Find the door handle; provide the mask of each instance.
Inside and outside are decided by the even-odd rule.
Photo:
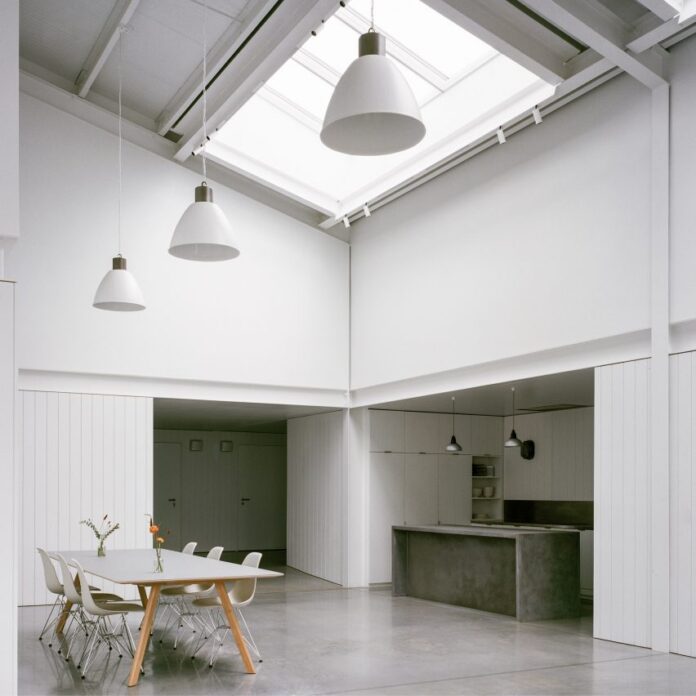
[[[247,497],[242,497],[241,499],[241,503],[243,506],[245,502],[249,502],[251,499]]]
[[[172,506],[175,507],[176,505],[176,498],[170,498],[169,497],[168,502],[172,503]]]

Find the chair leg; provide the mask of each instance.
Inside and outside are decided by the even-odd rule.
[[[63,604],[62,597],[59,595],[57,595],[44,625],[40,634],[38,638],[39,641],[42,641],[43,637],[48,629],[56,624],[59,619],[60,615],[60,610],[56,617],[52,616],[58,607],[62,612]],[[51,647],[51,644],[48,646]]]
[[[93,630],[92,634],[85,647],[86,655],[86,659],[82,661],[83,665],[81,678],[85,679],[86,672],[93,657],[96,645],[101,642],[100,618],[98,619]]]
[[[244,638],[248,645],[256,655],[259,662],[262,662],[263,660],[259,650],[253,638],[253,636],[243,615],[240,609],[236,607],[236,612],[242,623],[246,634]]]

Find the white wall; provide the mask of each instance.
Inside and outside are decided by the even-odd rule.
[[[649,328],[649,235],[650,101],[647,91],[630,78],[620,77],[545,119],[541,126],[527,130],[413,192],[352,228],[352,388],[356,388],[439,372]]]
[[[670,413],[671,423],[670,448],[670,651],[696,657],[696,546],[694,542],[696,538],[696,353],[692,352],[670,357],[671,396]]]
[[[593,454],[593,408],[579,408],[566,410],[534,414],[522,414],[515,417],[515,425],[518,436],[523,440],[533,440],[535,444],[535,456],[533,460],[522,460],[519,448],[504,448],[505,478],[505,499],[530,500],[588,501],[593,500],[593,473],[594,469]],[[512,428],[512,417],[506,417],[504,428],[506,436]]]
[[[339,411],[318,415],[288,420],[287,446],[288,450],[287,507],[288,514],[287,561],[288,565],[315,576],[340,584],[343,577],[342,561],[343,549],[342,523],[343,519],[343,473],[345,450],[344,412]]]
[[[594,536],[594,637],[649,647],[651,643],[651,575],[650,514],[651,506],[649,446],[650,442],[649,392],[650,378],[650,363],[647,359],[597,368],[595,372],[595,471],[594,494],[595,499]]]
[[[41,564],[36,551],[37,546],[50,550],[97,550],[94,535],[78,522],[89,517],[98,521],[105,513],[122,526],[107,540],[107,549],[151,547],[152,543],[144,515],[152,512],[152,398],[19,391],[17,395],[19,542],[19,605],[51,603],[54,598],[46,591]],[[134,588],[119,586],[115,589],[122,597],[134,592]],[[111,589],[112,585],[99,580],[99,585]]]
[[[17,624],[16,593],[18,585],[17,570],[17,534],[18,530],[17,481],[15,466],[15,387],[14,294],[15,288],[13,283],[0,281],[0,473],[3,483],[0,489],[0,527],[3,531],[5,560],[0,578],[0,623],[4,628],[0,633],[0,693],[11,694],[16,692],[17,659]]]
[[[93,294],[116,252],[117,187],[117,139],[110,134],[24,94],[21,99],[21,237],[7,257],[8,270],[17,281],[19,369],[111,374],[346,390],[348,377],[348,245],[215,183],[215,197],[232,222],[243,254],[228,263],[204,264],[174,259],[167,251],[173,229],[192,197],[200,176],[128,143],[124,144],[123,253],[142,288],[148,308],[144,312],[125,315],[92,309]]]
[[[197,540],[197,551],[207,551],[214,546],[221,545],[227,550],[249,549],[248,545],[240,544],[238,519],[240,496],[239,466],[244,446],[275,446],[285,449],[286,436],[280,434],[208,431],[155,430],[154,443],[179,443],[181,447],[181,481],[180,496],[177,504],[181,510],[181,524],[182,544],[190,540]],[[281,499],[285,500],[285,476],[280,481],[267,480],[268,487],[283,487]],[[190,451],[188,442],[192,439],[203,440],[203,449],[199,451]],[[233,441],[233,449],[231,453],[220,452],[220,440]],[[276,511],[285,523],[286,512],[284,507]]]

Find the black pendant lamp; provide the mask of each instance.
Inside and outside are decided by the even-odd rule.
[[[512,395],[512,430],[509,438],[503,443],[506,448],[522,447],[522,442],[517,436],[514,425],[515,423],[515,387],[511,387]]]
[[[450,442],[446,447],[446,452],[461,452],[462,448],[457,442],[454,432],[455,428],[455,398],[453,395],[452,400],[452,434]]]

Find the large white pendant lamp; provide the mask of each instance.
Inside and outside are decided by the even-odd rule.
[[[112,269],[107,272],[97,289],[92,306],[99,309],[114,311],[138,311],[146,309],[142,293],[135,278],[127,269],[127,260],[120,254],[121,243],[122,170],[122,44],[123,26],[119,30],[118,97],[118,157],[119,175],[118,214],[118,243],[119,253],[112,261]]]
[[[462,447],[457,443],[454,431],[455,431],[455,398],[453,395],[452,400],[452,434],[450,442],[446,447],[446,452],[462,452]]]
[[[194,201],[185,211],[175,229],[169,248],[169,254],[183,259],[208,262],[229,260],[239,256],[240,251],[233,238],[232,227],[221,208],[213,200],[213,189],[207,184],[206,145],[208,140],[207,131],[207,31],[206,26],[207,2],[203,4],[203,76],[202,93],[203,145],[201,150],[203,179],[202,183],[195,188]]]
[[[386,38],[374,30],[374,1],[371,28],[359,38],[359,57],[352,62],[337,84],[327,109],[320,137],[322,142],[331,149],[351,155],[385,155],[411,148],[421,141],[426,131],[417,102],[406,80],[391,59],[386,56]]]
[[[512,428],[510,436],[504,443],[505,448],[510,448],[521,447],[523,443],[517,436],[514,425],[515,421],[515,387],[511,387],[512,395]]]

